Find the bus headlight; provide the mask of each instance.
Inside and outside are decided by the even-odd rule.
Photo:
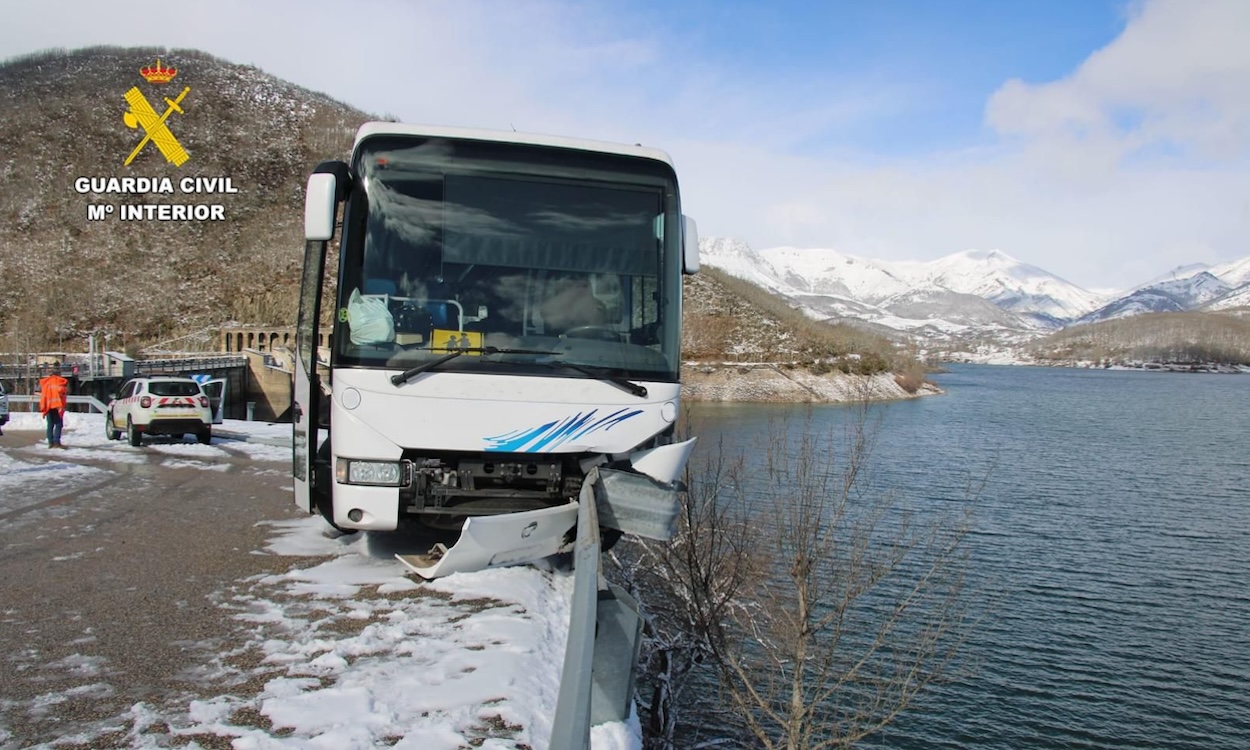
[[[339,483],[346,484],[380,486],[404,486],[408,484],[406,465],[406,461],[373,461],[338,458],[336,464],[336,478]]]

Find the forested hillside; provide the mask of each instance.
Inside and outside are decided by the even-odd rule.
[[[290,84],[253,67],[233,64],[196,51],[99,47],[69,52],[55,49],[0,64],[0,170],[5,188],[0,194],[0,335],[21,338],[25,347],[36,348],[95,332],[111,332],[115,342],[149,342],[233,320],[262,324],[288,324],[293,321],[302,248],[302,188],[308,172],[320,160],[346,157],[356,128],[369,117],[325,96]],[[127,91],[137,86],[159,116],[189,86],[188,92],[165,122],[189,158],[180,168],[168,162],[151,142],[126,167],[123,162],[141,141],[143,130],[126,126]],[[115,207],[121,204],[220,204],[225,219],[200,221],[121,220]],[[79,178],[125,177],[171,178],[174,193],[122,194],[79,193]],[[183,177],[230,178],[235,194],[184,194],[177,186]],[[165,85],[150,84],[139,74],[142,67],[154,67],[159,57],[162,66],[176,68],[176,77]],[[90,204],[112,204],[115,212],[97,221],[87,216]]]
[[[838,367],[848,372],[867,373],[891,370],[903,359],[890,339],[849,325],[820,322],[807,317],[785,300],[749,282],[735,278],[717,269],[704,266],[699,274],[687,278],[685,283],[683,357],[688,360],[716,360],[793,363],[820,371]]]
[[[1187,312],[1146,314],[1069,328],[1035,342],[1032,349],[1034,356],[1042,360],[1065,361],[1079,360],[1117,364],[1133,361],[1142,362],[1158,362],[1250,364],[1250,318],[1230,313],[1208,313]]]

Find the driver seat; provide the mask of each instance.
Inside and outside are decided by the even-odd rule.
[[[548,335],[562,334],[572,329],[588,326],[602,326],[608,323],[608,312],[605,304],[593,295],[588,277],[562,279],[549,282],[549,288],[555,291],[541,303],[539,310],[544,323],[545,331]]]

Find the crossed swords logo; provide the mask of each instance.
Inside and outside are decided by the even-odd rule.
[[[124,121],[129,128],[135,129],[141,126],[145,132],[144,137],[125,160],[124,165],[128,166],[146,145],[150,141],[154,142],[163,156],[176,166],[180,166],[188,160],[189,156],[167,125],[166,121],[172,112],[185,113],[179,105],[191,90],[188,85],[175,99],[163,98],[168,106],[162,115],[158,115],[141,91],[136,87],[132,87],[124,96],[130,108],[124,115]]]

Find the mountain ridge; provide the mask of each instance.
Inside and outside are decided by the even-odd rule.
[[[1155,312],[1182,312],[1198,309],[1209,303],[1221,298],[1230,291],[1230,286],[1207,270],[1201,270],[1178,278],[1169,278],[1138,289],[1078,318],[1076,324],[1093,323],[1132,315]]]
[[[1088,291],[1039,267],[1021,262],[1001,250],[965,250],[931,261],[884,261],[861,258],[826,248],[801,249],[787,246],[756,251],[745,243],[731,238],[708,238],[701,241],[705,264],[752,282],[788,298],[814,318],[840,322],[853,317],[935,343],[944,339],[953,342],[992,339],[1010,346],[1070,326],[1149,312],[1178,312],[1201,309],[1218,310],[1244,303],[1234,282],[1250,278],[1250,257],[1214,266],[1195,264],[1178,268],[1118,296]]]

